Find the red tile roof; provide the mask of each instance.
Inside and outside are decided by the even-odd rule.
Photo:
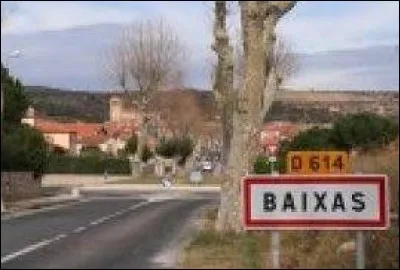
[[[97,146],[106,142],[109,138],[109,136],[104,134],[98,134],[96,135],[90,136],[81,138],[79,141],[82,145],[89,146]]]
[[[81,138],[85,137],[89,137],[98,134],[101,129],[103,125],[104,124],[98,123],[85,123],[80,122],[76,123],[66,123],[62,125],[64,125],[77,133],[78,137],[82,137]]]
[[[66,127],[63,123],[59,123],[54,121],[42,119],[36,119],[35,122],[35,128],[39,130],[44,133],[76,133],[76,131],[67,126]]]

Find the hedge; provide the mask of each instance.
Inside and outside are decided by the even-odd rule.
[[[130,174],[130,167],[129,160],[125,159],[110,157],[106,157],[94,155],[86,156],[81,156],[77,157],[57,155],[53,154],[49,160],[49,163],[47,167],[46,173],[60,173],[83,174],[103,174],[106,170],[108,174]]]

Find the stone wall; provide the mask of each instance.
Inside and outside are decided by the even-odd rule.
[[[97,174],[99,175],[93,174],[45,174],[42,178],[42,183],[43,187],[62,187],[85,186],[97,186],[102,185],[108,182],[118,181],[119,180],[130,177],[130,175],[107,175],[107,180],[103,174]]]
[[[40,196],[41,192],[41,178],[34,179],[32,172],[1,172],[1,190],[3,199],[7,201],[12,200],[25,199],[32,198]]]

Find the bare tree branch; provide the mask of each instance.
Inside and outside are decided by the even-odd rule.
[[[272,65],[275,69],[278,87],[278,91],[280,88],[280,86],[298,71],[300,66],[299,60],[296,54],[295,54],[290,46],[290,44],[281,37],[278,36],[275,43],[273,55],[272,60]]]
[[[186,51],[186,47],[172,28],[162,19],[156,20],[148,20],[136,22],[123,29],[119,40],[113,49],[111,56],[109,67],[110,75],[119,86],[126,91],[131,91],[138,90],[139,102],[142,118],[140,125],[140,135],[138,141],[138,146],[137,157],[141,156],[147,141],[148,125],[150,115],[149,112],[149,105],[155,91],[180,85],[184,72],[184,63],[188,62]]]

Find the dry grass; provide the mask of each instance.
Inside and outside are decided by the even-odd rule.
[[[365,173],[380,173],[387,174],[390,180],[389,185],[391,197],[391,211],[398,213],[399,207],[399,139],[398,139],[384,149],[372,151],[367,153],[364,153],[354,158],[353,166],[355,171],[359,171]]]
[[[187,268],[217,269],[222,268],[271,268],[269,257],[269,231],[236,234],[215,232],[214,225],[217,214],[217,209],[206,212],[204,226],[197,238],[185,250],[181,266]],[[355,240],[356,232],[312,231],[301,231],[297,232],[281,232],[281,268],[299,268],[322,269],[335,268],[340,269],[355,268],[355,255],[354,250],[340,251],[339,247],[344,243]],[[354,163],[357,170],[364,173],[380,173],[387,174],[390,179],[391,201],[391,211],[398,213],[399,158],[399,143],[397,139],[393,144],[384,149],[362,154],[355,158]],[[399,227],[398,222],[393,222],[389,231],[366,232],[366,268],[383,269],[399,269]]]

